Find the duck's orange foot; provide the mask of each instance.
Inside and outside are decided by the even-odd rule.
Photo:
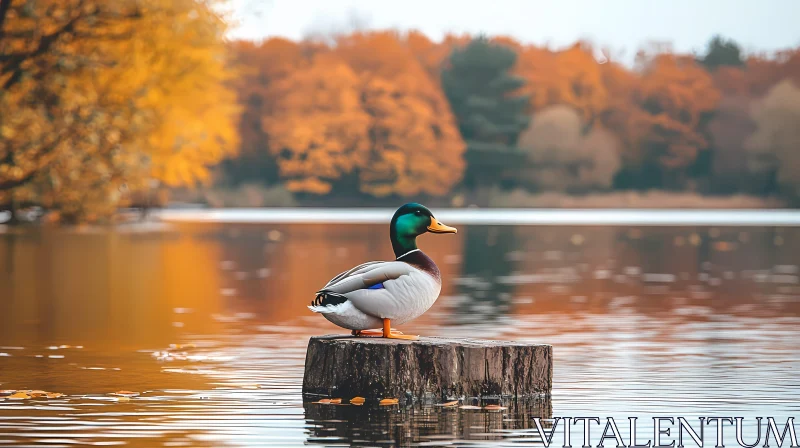
[[[383,319],[383,326],[382,337],[390,339],[413,340],[417,340],[420,336],[410,335],[405,335],[401,332],[397,332],[390,327],[390,319]]]

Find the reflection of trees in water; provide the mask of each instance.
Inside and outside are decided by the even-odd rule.
[[[491,289],[490,294],[514,293],[512,314],[576,313],[600,313],[628,311],[646,314],[679,311],[684,319],[707,318],[691,306],[697,306],[724,313],[761,312],[800,312],[799,288],[794,284],[800,271],[795,253],[800,246],[797,229],[788,228],[742,227],[604,226],[520,226],[513,229],[513,247],[506,249],[506,258],[497,250],[486,243],[488,228],[468,228],[483,235],[466,235],[468,247],[464,259],[464,280],[457,286],[469,304],[481,303],[470,294],[480,288]],[[512,274],[503,278],[485,279],[492,271],[501,272],[503,267]],[[453,312],[474,313],[473,308]]]
[[[170,233],[154,232],[129,232],[98,229],[79,231],[68,229],[33,229],[0,238],[0,321],[0,343],[13,345],[48,344],[58,341],[71,345],[88,344],[94,346],[161,346],[173,342],[180,331],[173,321],[186,330],[201,333],[211,329],[210,314],[217,312],[220,294],[217,272],[217,252],[215,247]],[[190,309],[192,313],[176,314],[174,309]]]
[[[498,440],[509,436],[508,430],[532,430],[525,438],[536,436],[534,418],[552,419],[552,402],[550,398],[541,397],[534,399],[504,402],[508,409],[501,412],[494,412],[435,407],[415,407],[398,411],[396,406],[385,407],[321,405],[305,401],[304,406],[308,432],[307,444],[346,443],[351,446],[383,444],[390,443],[394,446],[403,446],[430,441],[444,443],[448,440]]]
[[[772,297],[783,295],[798,297],[800,290],[785,286],[796,282],[798,268],[796,254],[781,235],[796,235],[796,230],[783,228],[747,227],[703,227],[660,227],[640,228],[636,233],[619,229],[617,233],[617,271],[625,273],[627,267],[637,267],[640,273],[628,276],[624,285],[617,286],[617,290],[625,289],[638,298],[631,306],[640,312],[676,311],[680,307],[703,307],[683,310],[686,318],[706,319],[704,314],[697,315],[695,311],[704,308],[724,314],[785,312],[794,313],[800,311],[794,299],[778,304],[772,303],[765,307]],[[661,281],[657,277],[668,278]]]
[[[511,284],[498,282],[498,277],[507,276],[513,272],[516,263],[511,253],[519,246],[515,233],[515,226],[469,226],[466,230],[461,268],[461,277],[452,281],[456,286],[456,294],[462,298],[454,308],[454,318],[462,323],[494,319],[507,313],[510,305],[515,286]]]

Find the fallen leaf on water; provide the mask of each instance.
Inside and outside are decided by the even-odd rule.
[[[8,399],[17,400],[27,399],[31,398],[29,395],[23,392],[17,392],[7,397]]]
[[[313,403],[314,404],[341,404],[341,398],[335,398],[333,399],[322,399],[318,401]]]
[[[488,405],[483,408],[483,409],[491,411],[498,411],[505,410],[508,408],[506,407],[505,407],[497,405]]]
[[[65,395],[61,393],[48,393],[46,394],[47,398],[59,398]]]
[[[388,398],[380,400],[379,404],[382,406],[397,405],[400,401],[396,398]]]
[[[460,409],[471,410],[478,410],[482,409],[482,408],[478,406],[467,405],[463,405],[459,407]]]
[[[355,397],[350,400],[350,402],[351,404],[356,405],[363,405],[365,402],[365,398],[361,397]]]
[[[124,391],[117,391],[117,392],[110,394],[112,395],[129,397],[134,396],[138,396],[139,394],[138,392],[126,391],[122,390]]]
[[[445,407],[454,407],[458,405],[459,403],[459,401],[452,401],[445,403],[441,404],[437,404],[436,406]]]

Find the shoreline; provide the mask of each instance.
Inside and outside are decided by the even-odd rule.
[[[497,208],[485,209],[463,208],[442,208],[433,212],[443,221],[452,224],[483,225],[601,225],[680,226],[704,225],[725,226],[800,226],[800,210],[766,209],[679,210],[673,209],[521,209]],[[151,211],[151,217],[167,223],[219,223],[232,224],[239,223],[256,224],[260,223],[335,224],[384,224],[390,219],[395,209],[385,208],[225,208],[221,209],[164,209]]]

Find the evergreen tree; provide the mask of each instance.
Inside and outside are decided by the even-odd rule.
[[[478,37],[462,48],[456,48],[450,56],[449,65],[442,73],[442,83],[445,94],[457,119],[462,136],[469,142],[493,144],[498,149],[508,149],[516,144],[519,134],[528,126],[529,118],[525,113],[529,100],[527,96],[515,94],[518,89],[524,85],[524,80],[509,73],[516,61],[517,55],[512,49],[490,42],[486,37]]]
[[[698,61],[711,71],[721,66],[743,66],[744,62],[742,55],[741,47],[732,39],[726,39],[719,35],[716,35],[708,42],[706,54]]]

